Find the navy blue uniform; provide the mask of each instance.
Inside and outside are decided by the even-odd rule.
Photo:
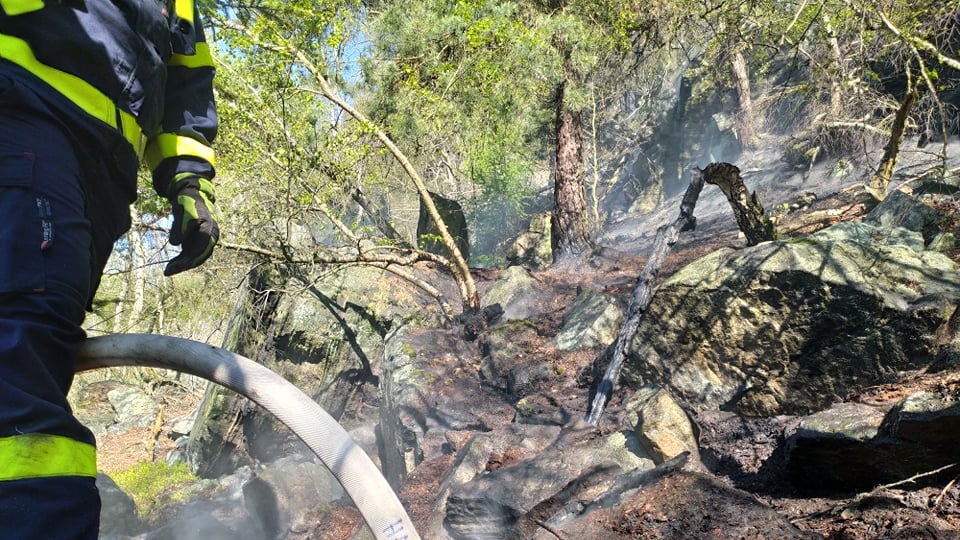
[[[0,0],[0,537],[7,539],[97,539],[100,503],[94,483],[97,470],[94,436],[73,417],[65,397],[72,383],[76,357],[85,337],[81,324],[113,244],[130,227],[129,204],[135,199],[137,170],[141,160],[152,170],[155,191],[167,197],[175,175],[192,172],[207,180],[215,176],[212,143],[218,129],[212,87],[214,68],[192,0]]]

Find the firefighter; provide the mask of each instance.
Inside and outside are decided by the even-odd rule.
[[[218,128],[212,86],[214,67],[193,0],[0,0],[0,538],[7,540],[97,539],[101,503],[94,483],[97,472],[94,435],[75,419],[66,400],[79,350],[86,336],[81,326],[114,243],[130,226],[129,206],[136,197],[139,164],[149,167],[156,192],[171,202],[173,218],[169,242],[182,248],[163,271],[169,276],[197,266],[209,257],[220,235],[212,214],[214,165],[213,142]]]

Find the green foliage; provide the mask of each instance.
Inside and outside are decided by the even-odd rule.
[[[442,192],[465,184],[474,195],[468,206],[474,215],[494,213],[493,223],[505,224],[521,219],[539,187],[532,184],[534,168],[554,153],[557,87],[564,83],[564,108],[593,112],[598,101],[598,82],[604,74],[622,78],[623,69],[615,61],[631,53],[636,34],[650,25],[648,20],[638,15],[646,5],[602,0],[579,0],[548,5],[484,0],[399,0],[378,5],[380,12],[369,29],[373,53],[363,64],[364,83],[371,91],[362,104],[426,170],[435,165],[440,155],[452,177],[434,188]]]
[[[110,475],[121,490],[134,500],[140,518],[149,521],[157,512],[174,503],[181,502],[196,494],[195,487],[200,480],[189,469],[186,463],[181,462],[170,466],[164,462],[141,462],[128,469]]]
[[[201,2],[219,74],[216,80],[221,127],[217,142],[217,209],[224,241],[307,259],[303,245],[342,241],[327,223],[327,214],[341,219],[354,237],[375,237],[373,245],[387,245],[366,209],[360,212],[350,195],[358,188],[384,208],[382,219],[412,236],[418,201],[395,161],[388,158],[369,126],[351,120],[323,97],[306,63],[316,64],[343,96],[388,133],[435,190],[463,202],[477,237],[489,230],[497,232],[496,249],[474,250],[475,261],[496,260],[513,224],[544,208],[534,203],[546,185],[544,171],[553,152],[557,86],[564,82],[564,107],[580,111],[592,132],[585,148],[600,194],[617,158],[603,137],[605,121],[613,118],[631,134],[658,122],[685,61],[701,92],[690,103],[707,98],[734,109],[730,57],[733,50],[744,53],[753,83],[776,77],[776,99],[761,103],[760,114],[794,133],[798,124],[804,127],[791,150],[798,166],[859,145],[888,127],[908,78],[920,92],[910,129],[942,125],[953,110],[938,104],[939,94],[960,87],[955,71],[911,49],[909,37],[923,38],[953,57],[959,45],[955,3],[935,0],[857,0],[728,2],[677,0],[646,2],[607,0],[496,1],[490,0],[385,0],[363,3],[352,0]],[[216,342],[232,307],[232,296],[249,267],[263,261],[221,248],[201,270],[166,281],[158,273],[171,254],[165,232],[168,203],[155,197],[144,174],[136,207],[137,233],[119,241],[91,318],[91,331],[153,331]],[[621,110],[625,87],[642,96],[642,110]],[[903,35],[893,35],[880,18],[881,11]]]
[[[544,134],[553,114],[548,102],[558,73],[556,63],[551,64],[552,53],[547,32],[532,23],[523,5],[511,2],[467,1],[403,1],[388,3],[369,29],[374,53],[363,64],[364,83],[371,91],[361,103],[370,115],[386,128],[422,170],[431,170],[441,157],[449,174],[438,177],[434,189],[444,194],[458,188],[476,194],[465,206],[474,214],[486,206],[485,199],[497,200],[515,213],[521,211],[530,196],[530,171],[551,149],[550,139]]]

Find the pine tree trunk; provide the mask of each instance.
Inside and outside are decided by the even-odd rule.
[[[582,119],[580,113],[567,108],[564,96],[566,85],[562,82],[558,89],[556,120],[557,143],[556,147],[555,204],[552,220],[552,230],[553,246],[555,258],[581,253],[587,249],[590,244],[586,218],[585,186],[582,141]]]

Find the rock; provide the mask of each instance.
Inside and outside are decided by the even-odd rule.
[[[552,237],[551,224],[552,212],[544,212],[532,217],[527,231],[521,233],[511,246],[506,257],[509,264],[537,270],[547,268],[553,261],[551,241]]]
[[[559,350],[566,351],[582,348],[604,347],[608,346],[616,340],[617,334],[624,318],[624,308],[614,296],[593,291],[583,291],[574,301],[564,314],[563,327],[554,339],[554,343]]]
[[[445,527],[455,540],[522,538],[534,532],[538,526],[526,516],[536,509],[536,515],[549,515],[572,499],[591,500],[603,492],[624,472],[654,467],[652,461],[644,455],[633,435],[627,431],[604,435],[588,426],[569,426],[533,458],[524,459],[524,442],[514,445],[499,443],[508,450],[498,462],[488,460],[483,473],[460,485],[451,488],[446,502]],[[518,437],[516,430],[504,430],[503,435]],[[479,463],[475,460],[469,470],[476,473]],[[488,439],[499,435],[493,433],[483,436]]]
[[[122,491],[108,475],[99,471],[96,481],[101,500],[100,529],[101,535],[133,535],[142,529],[143,524],[138,517],[136,505],[132,498]]]
[[[957,238],[951,233],[945,232],[943,233],[939,233],[935,235],[928,245],[928,249],[945,253],[955,248],[957,244]]]
[[[891,435],[897,438],[920,443],[927,447],[940,447],[945,445],[954,448],[960,448],[960,402],[937,395],[929,391],[920,391],[912,394],[905,399],[895,408],[889,416],[888,428]]]
[[[942,347],[936,335],[953,335],[949,322],[960,303],[960,273],[953,262],[941,253],[925,250],[921,234],[901,228],[889,230],[863,223],[845,222],[798,241],[775,241],[740,250],[721,249],[683,268],[658,288],[630,348],[622,379],[633,387],[652,382],[665,387],[695,410],[728,409],[752,416],[808,413],[842,399],[850,390],[883,381],[892,373],[919,368],[938,356]]]
[[[470,248],[469,233],[466,218],[462,207],[460,203],[434,192],[429,193],[435,208],[464,260],[469,261],[470,257]],[[452,260],[453,255],[443,242],[438,226],[433,220],[426,206],[421,199],[416,236],[419,246],[426,251],[437,254]]]
[[[345,492],[334,476],[322,463],[305,460],[298,456],[290,456],[276,461],[244,484],[242,489],[244,506],[259,526],[261,538],[277,538],[294,524],[304,521],[307,515],[345,496]]]
[[[198,410],[194,409],[192,412],[185,416],[175,420],[169,431],[169,437],[176,441],[189,435],[192,430],[197,418]]]
[[[490,432],[474,433],[462,447],[457,448],[456,458],[444,475],[432,504],[432,510],[427,518],[418,527],[421,537],[441,540],[451,537],[445,527],[448,499],[451,493],[460,491],[463,486],[487,472],[536,455],[550,444],[557,436],[562,429],[558,426],[540,426],[513,424],[506,424]]]
[[[694,429],[686,413],[666,390],[654,387],[645,387],[635,392],[625,407],[625,419],[628,425],[633,425],[643,448],[658,465],[686,452],[691,453],[693,461],[699,461],[698,442]]]
[[[87,381],[79,377],[71,389],[70,403],[76,417],[98,437],[109,432],[109,428],[117,422],[117,414],[108,397],[108,392],[124,385],[116,381]]]
[[[143,390],[133,386],[123,385],[109,391],[107,395],[110,403],[116,413],[116,424],[110,428],[111,431],[124,432],[133,427],[148,427],[153,425],[160,408],[159,404]]]
[[[489,304],[500,304],[503,310],[502,320],[525,319],[531,316],[534,312],[536,289],[536,282],[522,266],[511,266],[501,271],[496,281],[485,296],[485,302]]]
[[[253,540],[265,538],[264,536],[257,536],[258,531],[255,524],[246,523],[242,520],[238,520],[240,526],[235,530],[227,525],[215,516],[211,504],[204,502],[190,504],[175,517],[161,527],[144,536],[142,540]]]
[[[918,190],[919,193],[947,194],[945,195],[955,194],[960,188],[960,173],[956,169],[944,171],[946,170],[939,168],[931,171],[920,178],[921,184]]]
[[[806,489],[829,487],[853,491],[864,488],[868,489],[891,478],[885,469],[885,461],[892,456],[887,450],[893,447],[888,444],[881,444],[871,447],[866,443],[876,441],[886,410],[866,405],[853,403],[843,403],[804,418],[796,430],[787,441],[787,466],[794,484]]]
[[[673,540],[731,540],[813,540],[821,536],[803,532],[790,523],[788,519],[762,503],[749,493],[729,487],[710,475],[686,471],[673,471],[656,479],[619,505],[589,513],[584,518],[555,527],[567,537],[582,540],[656,539]],[[555,540],[556,536],[542,529],[533,536],[533,540]]]
[[[352,428],[348,433],[355,443],[367,453],[373,457],[376,463],[377,451],[379,442],[377,438],[377,426],[371,423],[367,423]]]
[[[876,207],[872,210],[864,222],[884,229],[891,230],[902,228],[923,234],[925,239],[930,240],[936,231],[936,226],[945,219],[945,216],[932,207],[922,203],[917,199],[899,190],[894,190]]]
[[[960,404],[927,391],[919,391],[892,406],[881,407],[855,403],[842,403],[802,419],[795,432],[789,435],[786,445],[788,471],[796,484],[807,489],[869,490],[881,484],[890,483],[931,471],[956,462],[956,450],[960,445]]]

